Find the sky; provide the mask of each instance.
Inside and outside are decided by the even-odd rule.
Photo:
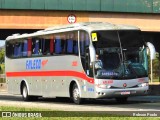
[[[0,47],[5,45],[5,40],[0,40]]]

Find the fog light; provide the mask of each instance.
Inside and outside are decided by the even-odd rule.
[[[100,84],[98,86],[99,88],[108,89],[112,87],[110,85]]]
[[[109,85],[107,85],[106,88],[108,88],[108,89],[112,87]]]
[[[98,87],[101,88],[105,89],[106,87],[106,85],[104,84],[99,84]]]
[[[138,85],[139,87],[143,87],[148,86],[148,83],[143,83]]]

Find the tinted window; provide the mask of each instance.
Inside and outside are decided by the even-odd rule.
[[[44,56],[49,55],[47,56],[54,55],[65,55],[69,54],[78,55],[78,31],[73,31],[69,32],[59,33],[47,35],[34,37],[32,38],[27,38],[19,40],[13,40],[6,42],[6,53],[7,57],[12,58],[28,57],[37,56]]]

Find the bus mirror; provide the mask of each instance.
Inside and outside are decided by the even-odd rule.
[[[93,46],[91,45],[89,46],[90,56],[90,62],[94,62],[95,60],[95,50]]]
[[[156,52],[155,48],[153,44],[149,42],[147,42],[147,45],[149,49],[150,53],[150,58],[151,60],[155,59],[156,53]]]

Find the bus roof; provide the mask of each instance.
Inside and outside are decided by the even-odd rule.
[[[55,26],[47,28],[43,30],[40,30],[36,32],[28,34],[26,33],[19,35],[21,34],[17,33],[7,37],[6,40],[19,39],[25,38],[32,37],[40,35],[52,34],[53,33],[63,32],[75,30],[86,30],[90,32],[92,31],[101,30],[139,30],[139,28],[134,26],[128,25],[119,25],[103,22],[83,22],[81,23],[76,23],[67,25]]]

